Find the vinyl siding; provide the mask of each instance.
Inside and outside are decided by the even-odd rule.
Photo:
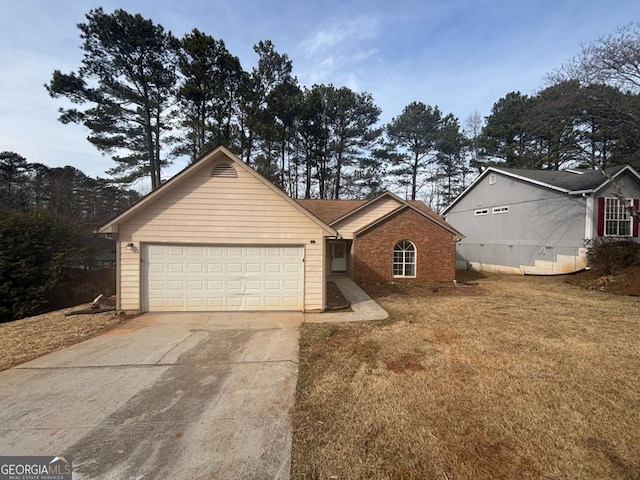
[[[123,310],[141,310],[141,243],[244,245],[302,245],[305,251],[305,286],[304,301],[306,310],[321,310],[325,305],[324,250],[324,232],[321,227],[251,174],[236,165],[237,178],[210,177],[212,163],[197,171],[123,223],[119,225],[120,261],[120,277],[119,308]],[[128,243],[134,243],[133,251],[125,250]]]
[[[344,239],[353,239],[355,232],[379,219],[402,205],[396,200],[389,197],[383,197],[372,204],[367,206],[358,212],[337,223],[332,225]]]
[[[446,220],[465,235],[464,239],[457,243],[457,257],[458,269],[470,264],[476,269],[484,268],[507,272],[564,273],[582,268],[586,213],[586,199],[578,195],[569,195],[515,179],[496,173],[496,184],[490,184],[488,175],[479,183],[447,213]],[[493,207],[509,206],[508,213],[493,213]],[[475,210],[488,210],[487,215],[474,215]]]

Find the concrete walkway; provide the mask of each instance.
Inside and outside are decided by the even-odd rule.
[[[346,299],[351,303],[351,312],[346,311],[342,312],[329,312],[305,314],[305,322],[314,323],[332,323],[358,321],[381,320],[388,318],[388,313],[370,297],[353,281],[345,276],[333,276],[328,279],[334,282],[343,294]]]

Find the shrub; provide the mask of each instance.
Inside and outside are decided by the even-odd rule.
[[[79,225],[53,216],[48,212],[28,213],[13,211],[4,211],[0,216],[0,322],[8,321],[44,312],[52,300],[52,292],[64,285],[63,274],[65,269],[79,262],[85,263],[88,252],[84,235]]]
[[[640,250],[640,244],[626,238],[614,237],[600,237],[595,239],[585,241],[585,245],[587,249],[587,259],[588,263],[591,267],[600,271],[605,275],[610,275],[620,270],[637,262],[637,257]]]

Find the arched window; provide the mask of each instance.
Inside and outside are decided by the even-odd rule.
[[[393,253],[393,277],[416,277],[416,249],[414,244],[407,240],[402,240],[395,245]]]

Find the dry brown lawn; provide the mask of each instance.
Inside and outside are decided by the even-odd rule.
[[[555,278],[496,276],[477,278],[478,285],[468,288],[418,286],[375,286],[367,289],[391,315],[389,322],[331,325],[305,324],[302,330],[298,389],[295,409],[292,479],[640,479],[640,299],[584,290]]]
[[[85,340],[108,330],[125,321],[129,318],[112,312],[67,316],[63,315],[68,312],[89,308],[90,304],[86,304],[14,321],[0,324],[0,371],[36,358],[45,354]]]

